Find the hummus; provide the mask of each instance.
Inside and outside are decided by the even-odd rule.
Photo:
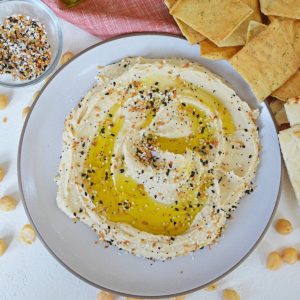
[[[244,194],[252,192],[252,183],[259,160],[259,138],[255,122],[256,112],[251,111],[247,103],[243,101],[217,76],[196,63],[180,59],[159,59],[129,58],[100,69],[97,85],[88,93],[66,119],[63,137],[63,148],[57,181],[58,186],[57,205],[71,218],[75,218],[89,225],[98,235],[100,239],[136,255],[152,259],[168,259],[191,252],[215,242],[221,234],[226,222]]]

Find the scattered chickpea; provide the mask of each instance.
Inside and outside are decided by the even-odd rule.
[[[73,58],[74,56],[74,54],[72,52],[68,51],[69,52],[65,52],[62,56],[60,62],[62,66],[64,64]]]
[[[5,242],[1,239],[0,240],[0,256],[2,256],[6,250],[7,248],[7,246]]]
[[[19,239],[20,237],[21,242],[28,245],[28,244],[32,244],[36,237],[36,233],[31,224],[25,224],[19,234]]]
[[[7,116],[3,117],[2,122],[5,123],[7,122],[7,117],[5,117]]]
[[[175,296],[174,300],[185,300],[186,298],[186,296],[184,295],[176,297]]]
[[[282,260],[280,256],[277,252],[272,252],[268,255],[267,260],[267,268],[270,270],[278,270],[281,266],[282,264]]]
[[[223,299],[226,300],[240,300],[240,297],[238,293],[233,289],[225,289],[223,292]]]
[[[8,96],[4,94],[0,94],[0,110],[2,110],[6,108],[8,104]]]
[[[0,198],[0,210],[6,212],[14,210],[16,207],[16,201],[13,197],[9,196],[2,196],[4,197]]]
[[[35,101],[35,99],[39,96],[41,91],[39,90],[35,92],[32,97],[32,100]]]
[[[23,118],[27,118],[26,117],[30,111],[31,109],[31,107],[30,106],[26,106],[26,108],[25,106],[22,112],[22,114]]]
[[[218,286],[217,285],[216,283],[212,283],[212,284],[205,288],[205,291],[209,291],[208,292],[216,290]]]
[[[282,253],[281,256],[284,262],[288,263],[289,264],[293,264],[297,262],[298,258],[298,254],[296,249],[291,247],[289,248],[285,248]]]
[[[113,299],[113,295],[111,293],[104,291],[100,291],[97,296],[97,300],[111,300]]]
[[[291,222],[285,219],[280,219],[276,222],[275,227],[278,233],[285,235],[290,233],[293,230]]]
[[[5,175],[3,168],[0,167],[0,183],[2,181]]]

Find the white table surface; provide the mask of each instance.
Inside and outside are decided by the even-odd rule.
[[[67,271],[51,256],[38,239],[30,246],[23,246],[18,239],[18,234],[23,225],[28,222],[23,206],[18,195],[17,172],[17,150],[19,138],[23,123],[22,112],[24,107],[31,104],[33,94],[42,87],[43,83],[31,87],[15,89],[7,89],[0,86],[0,93],[6,93],[10,95],[10,102],[6,110],[0,110],[0,165],[6,169],[6,176],[0,184],[0,198],[4,195],[13,195],[19,201],[16,210],[12,212],[0,212],[0,235],[9,245],[7,251],[0,259],[0,300],[58,300],[62,299],[81,300],[96,299],[97,289],[83,282]],[[239,267],[218,283],[218,290],[211,292],[201,291],[188,295],[187,299],[199,299],[212,300],[222,299],[222,289],[227,288],[234,288],[240,293],[241,299],[254,300],[295,300],[300,299],[300,262],[293,265],[284,265],[280,270],[273,272],[266,269],[265,264],[266,257],[269,252],[290,246],[295,247],[300,251],[300,210],[285,172],[280,203],[274,220],[282,217],[291,220],[294,226],[294,230],[289,236],[283,236],[276,233],[272,224],[266,235],[254,252]],[[100,40],[70,24],[61,20],[64,37],[64,51],[70,51],[77,53]],[[7,122],[3,123],[2,118],[7,116]]]

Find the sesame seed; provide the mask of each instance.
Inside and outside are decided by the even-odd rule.
[[[0,74],[10,74],[14,80],[29,80],[34,79],[41,75],[48,67],[51,61],[51,52],[50,45],[47,39],[47,34],[44,25],[40,23],[37,19],[32,19],[22,15],[13,15],[6,18],[0,26],[0,45],[2,45],[0,53]]]

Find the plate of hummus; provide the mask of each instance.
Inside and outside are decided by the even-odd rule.
[[[99,288],[134,297],[168,297],[196,290],[216,281],[239,265],[251,252],[262,238],[276,209],[281,179],[281,159],[276,129],[266,104],[259,104],[245,82],[227,62],[199,58],[198,48],[191,46],[183,39],[173,35],[141,34],[120,37],[90,47],[58,70],[43,89],[24,125],[19,147],[18,170],[20,189],[26,210],[42,241],[53,256],[76,276]]]

